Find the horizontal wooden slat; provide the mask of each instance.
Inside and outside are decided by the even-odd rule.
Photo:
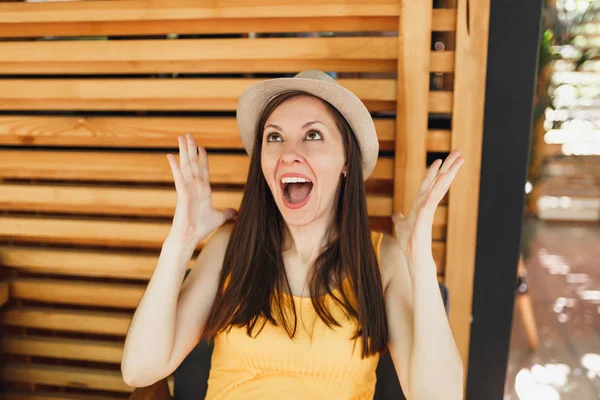
[[[396,37],[364,37],[229,39],[99,41],[64,41],[8,42],[0,43],[0,73],[13,74],[36,73],[41,74],[147,73],[234,72],[292,72],[307,69],[316,69],[342,72],[347,71],[394,72],[397,67],[397,52],[398,46]],[[454,63],[454,52],[431,52],[431,72],[452,72]]]
[[[41,273],[90,277],[136,279],[149,280],[158,260],[158,254],[140,254],[121,252],[113,252],[75,249],[44,248],[12,245],[14,246],[0,246],[0,255],[4,266],[23,271]],[[192,267],[195,260],[193,258],[188,264],[188,269]]]
[[[60,331],[125,336],[133,315],[131,313],[117,312],[106,312],[83,310],[70,310],[34,307],[11,307],[0,311],[0,319],[3,325],[28,328],[48,329]]]
[[[173,182],[172,171],[165,154],[139,153],[97,152],[73,151],[46,151],[12,150],[1,149],[0,154],[0,178],[54,179],[67,180],[147,182]],[[209,154],[208,159],[211,183],[221,183],[244,184],[247,177],[250,158],[244,154]],[[393,173],[393,159],[380,157],[369,180],[390,180]],[[172,152],[178,160],[178,149],[174,148]]]
[[[10,291],[9,290],[9,285],[7,281],[1,281],[0,284],[0,307],[4,305],[8,300]]]
[[[56,303],[123,308],[136,308],[146,288],[145,284],[106,283],[98,282],[83,282],[67,280],[24,278],[17,277],[10,281],[11,296],[17,299]]]
[[[183,78],[179,79],[96,79],[92,80],[78,79],[0,79],[0,109],[5,110],[183,110],[235,111],[240,95],[251,85],[264,80],[257,79],[195,79]],[[392,79],[337,79],[338,83],[356,94],[371,111],[381,110],[390,111],[395,110],[396,93],[396,81]],[[429,95],[429,112],[450,113],[452,109],[452,92],[432,91]]]
[[[80,185],[75,186],[49,185],[40,185],[0,184],[0,209],[9,210],[51,212],[78,214],[97,214],[135,216],[172,217],[174,213],[177,195],[175,189],[123,188],[93,187]],[[384,217],[392,215],[392,199],[390,195],[373,195],[367,195],[367,211],[370,216]],[[239,209],[243,195],[243,191],[235,191],[213,190],[212,195],[213,204],[219,209],[231,208]]]
[[[324,1],[316,0],[249,0],[212,1],[204,3],[193,0],[156,0],[151,2],[143,1],[97,1],[80,4],[49,3],[41,4],[3,4],[0,8],[0,22],[20,23],[25,22],[77,22],[100,21],[170,20],[228,18],[273,18],[294,16],[299,17],[380,16],[398,16],[399,8],[396,0],[328,0]]]
[[[274,18],[220,18],[216,16],[210,19],[143,20],[117,21],[87,21],[83,23],[77,21],[0,23],[0,31],[3,37],[34,37],[57,36],[81,37],[115,35],[174,34],[223,34],[255,32],[268,33],[291,32],[377,32],[381,31],[390,32],[398,31],[398,16],[371,16],[315,17],[295,17],[285,16]],[[434,9],[432,16],[432,31],[447,32],[456,30],[456,9]]]
[[[44,248],[15,245],[13,246],[0,246],[0,257],[4,266],[22,271],[49,274],[106,278],[118,278],[148,280],[151,276],[158,260],[158,255],[138,254],[119,252],[96,251],[79,249]],[[441,241],[433,241],[432,246],[432,251],[438,269],[438,273],[442,273],[444,269],[445,243]],[[192,258],[188,264],[188,269],[193,267],[196,258]]]
[[[243,149],[235,118],[157,117],[79,117],[46,116],[0,116],[0,144],[9,145],[30,145],[37,146],[46,145],[63,146],[126,147],[139,147],[141,143],[145,147],[173,147],[176,143],[176,136],[191,132],[199,145],[208,148],[224,148]],[[394,150],[396,120],[392,119],[374,118],[381,150]],[[450,130],[429,130],[427,140],[427,151],[450,151]]]
[[[89,340],[79,339],[36,336],[4,336],[1,340],[3,352],[6,354],[14,354],[52,358],[57,358],[73,360],[80,360],[120,364],[123,352],[123,343],[114,341]]]
[[[68,281],[56,279],[24,278],[18,277],[10,281],[11,297],[18,299],[55,303],[122,308],[136,308],[146,288],[146,284],[124,284],[92,282]],[[439,275],[443,272],[443,265],[439,262],[440,254],[435,254]],[[126,270],[127,265],[121,267]]]
[[[5,392],[3,395],[3,400],[114,400],[114,397],[110,397],[93,395],[83,394],[79,393],[75,394],[62,393],[58,392],[39,392],[41,391],[34,392],[14,391],[10,390]]]
[[[122,376],[120,371],[86,368],[60,366],[35,364],[16,364],[8,363],[0,367],[3,380],[10,382],[22,382],[47,385],[67,387],[103,390],[121,392],[130,392],[134,390],[123,382]]]
[[[32,217],[18,216],[0,216],[0,238],[30,242],[114,246],[153,248],[160,248],[171,228],[171,222],[156,222],[109,220],[92,220],[80,219]],[[433,239],[438,240],[445,238],[446,206],[440,206],[435,214],[433,230]]]

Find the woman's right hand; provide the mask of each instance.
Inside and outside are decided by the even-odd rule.
[[[236,211],[230,208],[223,211],[216,210],[212,205],[207,156],[206,150],[197,146],[193,137],[189,132],[185,137],[178,136],[180,166],[178,166],[174,155],[166,154],[171,167],[177,194],[177,201],[171,231],[168,237],[187,243],[191,243],[195,246],[214,230],[236,215]]]

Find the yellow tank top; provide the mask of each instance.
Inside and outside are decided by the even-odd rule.
[[[242,399],[246,400],[263,399],[300,399],[355,400],[372,399],[374,395],[379,354],[361,360],[362,340],[355,341],[351,339],[356,329],[356,323],[348,319],[329,296],[325,299],[332,314],[342,326],[331,329],[319,318],[312,305],[310,298],[288,295],[292,297],[295,304],[298,319],[296,337],[291,339],[283,327],[266,324],[261,332],[254,338],[247,337],[246,328],[233,327],[229,332],[219,334],[215,337],[206,399]],[[372,231],[371,236],[378,260],[382,233]]]

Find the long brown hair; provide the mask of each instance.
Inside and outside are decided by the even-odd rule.
[[[308,93],[293,91],[279,95],[266,106],[258,122],[246,187],[237,219],[234,225],[224,259],[217,293],[201,337],[209,339],[233,326],[246,327],[247,333],[251,338],[256,327],[258,335],[267,322],[276,325],[280,322],[290,337],[295,337],[297,326],[297,316],[294,303],[289,295],[291,289],[285,272],[282,254],[282,243],[286,226],[264,177],[261,166],[261,152],[264,126],[267,119],[278,105],[289,98]],[[361,153],[353,131],[343,116],[332,106],[324,101],[335,120],[343,138],[347,164],[347,177],[340,180],[331,239],[314,262],[308,279],[312,303],[318,315],[328,327],[340,326],[324,302],[323,292],[331,296],[344,313],[358,324],[353,339],[363,338],[362,357],[384,352],[387,348],[388,335],[387,322],[381,277],[370,234],[362,169]],[[352,293],[346,293],[341,284],[347,275]],[[332,288],[337,286],[340,290],[338,297]]]

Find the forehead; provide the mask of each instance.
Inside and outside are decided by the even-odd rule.
[[[335,121],[330,112],[326,104],[321,100],[313,96],[299,95],[284,101],[276,107],[266,121],[265,126],[271,123],[279,125],[285,130],[285,125],[289,127],[293,127],[297,125],[303,125],[306,121],[313,120],[318,120],[329,126],[335,126]]]

